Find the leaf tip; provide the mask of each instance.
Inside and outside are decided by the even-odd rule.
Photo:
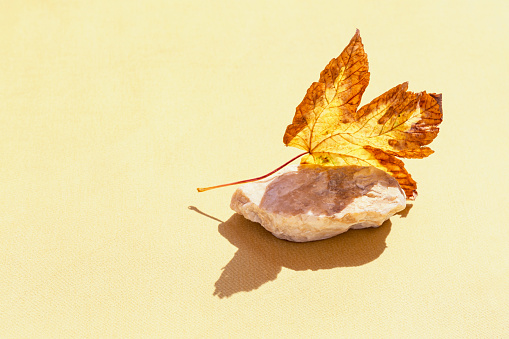
[[[361,40],[360,31],[357,27],[354,35],[352,39],[353,40]]]
[[[428,94],[436,101],[439,107],[440,113],[443,114],[442,105],[442,93],[437,94],[433,93]]]
[[[413,201],[417,198],[418,194],[416,190],[414,190],[410,193],[412,194],[407,194],[406,200]]]

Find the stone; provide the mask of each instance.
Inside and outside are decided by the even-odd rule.
[[[230,207],[235,211],[250,220],[259,223],[276,237],[297,242],[311,241],[329,238],[352,229],[356,229],[379,226],[393,215],[406,207],[405,193],[394,178],[385,172],[373,167],[348,166],[340,167],[325,167],[313,165],[290,165],[266,179],[242,185],[233,194]]]

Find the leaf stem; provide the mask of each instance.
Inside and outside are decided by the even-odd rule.
[[[271,172],[259,177],[254,178],[235,182],[214,186],[203,188],[197,188],[198,192],[202,192],[217,188],[225,187],[240,184],[252,182],[263,179],[273,174],[286,166],[290,163],[308,153],[309,152],[305,152],[301,154],[300,154],[288,161],[284,164],[272,171]]]

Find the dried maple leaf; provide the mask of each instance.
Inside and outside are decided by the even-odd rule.
[[[308,153],[302,158],[301,163],[328,166],[353,165],[369,165],[382,169],[395,177],[405,192],[408,200],[416,198],[416,183],[405,169],[402,161],[397,158],[424,158],[434,152],[427,146],[437,136],[442,119],[441,94],[414,93],[407,90],[408,83],[400,84],[378,97],[368,104],[357,110],[362,96],[369,82],[368,62],[358,29],[354,36],[338,58],[332,59],[321,73],[319,81],[312,84],[301,103],[297,108],[292,124],[287,127],[283,141],[288,146],[293,146],[304,150]]]
[[[197,189],[201,192],[215,188],[255,181],[269,176],[296,159],[303,156],[301,163],[328,166],[357,165],[362,166],[370,165],[381,169],[394,176],[405,192],[408,199],[413,200],[417,196],[416,183],[404,167],[403,162],[399,158],[424,158],[434,152],[427,146],[437,136],[442,118],[441,94],[414,93],[407,90],[408,83],[400,84],[375,99],[370,103],[357,110],[363,94],[369,82],[368,61],[358,29],[354,36],[338,58],[332,59],[321,73],[319,81],[312,84],[297,109],[292,123],[287,127],[283,140],[286,145],[296,147],[306,151],[264,176],[232,183]]]

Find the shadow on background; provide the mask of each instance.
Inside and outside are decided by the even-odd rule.
[[[239,214],[234,214],[226,221],[218,225],[218,232],[239,249],[224,269],[215,285],[214,295],[222,298],[229,297],[236,293],[250,291],[258,288],[264,284],[275,279],[283,267],[298,271],[303,270],[315,270],[357,266],[363,265],[376,259],[382,254],[386,247],[386,239],[391,229],[391,221],[387,220],[380,227],[355,230],[351,230],[332,238],[313,242],[297,243],[279,239],[263,228],[260,224],[249,221]],[[397,214],[405,218],[413,205],[407,204],[405,209]],[[203,213],[195,207],[188,208],[214,219],[219,220]]]
[[[222,273],[215,285],[215,290],[214,294],[221,298],[228,297],[242,291],[251,291],[270,281],[275,280],[283,266],[295,270],[314,270],[363,265],[379,257],[386,247],[385,240],[391,229],[391,221],[386,221],[381,227],[350,231],[329,239],[304,243],[296,243],[276,238],[259,224],[250,221],[238,214],[234,214],[230,219],[218,226],[219,232],[234,245],[239,248],[233,258],[223,269]]]
[[[413,206],[412,204],[408,204],[407,202],[405,209],[395,214],[398,215],[403,218],[406,218],[408,215],[410,210]]]

